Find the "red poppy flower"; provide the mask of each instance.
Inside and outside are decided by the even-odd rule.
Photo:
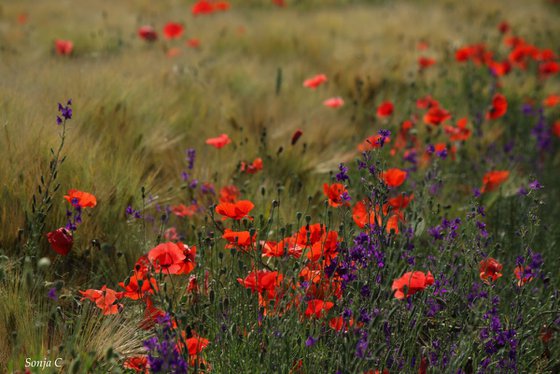
[[[407,177],[407,172],[403,170],[396,168],[391,168],[381,173],[381,178],[386,185],[391,188],[396,188],[403,184]]]
[[[168,58],[172,58],[177,56],[181,53],[181,49],[177,47],[172,47],[167,50],[166,55]]]
[[[193,336],[193,337],[186,339],[185,344],[186,342],[188,352],[190,356],[194,356],[199,355],[202,351],[204,349],[209,345],[209,340],[198,336]]]
[[[314,224],[302,226],[296,235],[296,242],[303,246],[308,246],[312,245],[321,240],[321,239],[326,232],[325,225],[318,223]]]
[[[423,118],[424,123],[430,125],[437,126],[451,118],[451,114],[443,108],[437,107],[431,107],[425,114]]]
[[[439,102],[428,95],[424,97],[417,100],[416,105],[418,109],[430,109],[434,107],[439,107]]]
[[[531,275],[525,274],[525,267],[520,265],[514,269],[514,274],[517,280],[518,280],[517,285],[520,287],[531,281],[532,281],[533,277]]]
[[[298,129],[293,133],[291,140],[291,144],[292,146],[295,145],[299,138],[302,136],[303,132],[302,130]]]
[[[170,209],[176,216],[180,217],[184,217],[186,216],[191,217],[195,214],[196,214],[199,208],[197,204],[192,204],[186,207],[183,203],[178,205],[174,206]]]
[[[276,6],[280,7],[284,7],[286,6],[285,1],[286,0],[272,0],[272,1]]]
[[[507,111],[508,104],[506,99],[504,95],[498,93],[494,95],[492,101],[492,105],[490,110],[486,114],[486,119],[497,119],[503,116]]]
[[[552,134],[559,138],[560,138],[560,120],[558,120],[552,125],[551,130]]]
[[[222,238],[229,242],[226,246],[227,249],[236,248],[240,248],[244,250],[248,249],[255,244],[256,240],[257,232],[252,237],[249,231],[233,231],[229,229],[225,229],[224,233]]]
[[[511,66],[510,62],[506,60],[506,61],[499,62],[495,61],[489,61],[488,66],[494,75],[499,77],[504,76],[510,73],[511,70]]]
[[[239,198],[240,194],[239,189],[234,185],[229,185],[221,188],[220,192],[220,196],[219,199],[221,203],[233,203]]]
[[[68,40],[57,39],[56,41],[55,39],[55,50],[58,55],[71,55],[73,51],[74,46],[72,41]]]
[[[200,0],[194,4],[191,10],[191,11],[194,16],[208,14],[212,13],[214,11],[214,7],[212,3],[207,0]]]
[[[488,258],[481,261],[479,265],[480,277],[481,280],[490,285],[490,280],[495,281],[502,276],[501,269],[502,271],[502,265],[498,261],[493,258]]]
[[[144,355],[140,356],[136,356],[127,358],[123,365],[124,368],[133,370],[137,372],[143,372],[146,374],[150,373],[149,372],[149,368],[147,355]]]
[[[254,204],[248,200],[241,200],[234,203],[221,203],[216,206],[216,212],[224,217],[222,219],[231,218],[235,220],[240,220],[248,216],[249,212],[254,208]]]
[[[309,301],[308,300],[307,308],[305,312],[305,317],[313,317],[320,318],[329,310],[334,306],[334,302],[326,302],[322,300],[318,299],[314,299]]]
[[[544,77],[548,77],[557,74],[560,70],[560,63],[559,63],[555,61],[549,61],[547,62],[541,63],[539,66],[539,74]]]
[[[280,274],[276,271],[260,270],[250,272],[246,278],[237,278],[238,283],[250,290],[261,293],[265,291],[273,290],[279,285],[283,278],[282,274]]]
[[[334,97],[328,99],[323,102],[323,105],[332,108],[338,108],[343,106],[344,104],[344,100],[340,97]]]
[[[148,251],[148,259],[153,265],[156,271],[160,272],[162,271],[168,274],[179,274],[182,268],[182,262],[186,257],[183,251],[182,243],[165,242]]]
[[[471,60],[478,65],[491,60],[492,58],[492,53],[486,50],[486,47],[482,44],[477,44],[475,45],[471,45],[461,48],[456,51],[455,57],[458,62],[465,62]]]
[[[182,34],[184,30],[184,26],[179,23],[173,22],[168,22],[164,27],[163,32],[166,39],[174,39],[179,38]]]
[[[418,292],[424,290],[428,286],[434,284],[434,278],[430,271],[426,274],[420,271],[406,272],[402,277],[394,280],[392,286],[392,290],[395,291],[395,298],[400,299],[404,299],[405,297],[409,297]],[[406,289],[406,295],[404,292]]]
[[[139,327],[145,330],[149,330],[153,328],[156,324],[159,319],[166,316],[166,313],[162,310],[154,306],[152,301],[150,297],[145,297],[146,307],[144,313],[144,319],[140,322]],[[172,323],[172,327],[175,328],[177,327],[176,321],[173,318]]]
[[[326,182],[323,186],[323,191],[328,200],[329,205],[333,207],[338,207],[344,204],[343,194],[347,193],[347,189],[343,185],[339,183],[335,183],[329,186]]]
[[[119,286],[125,290],[122,296],[129,298],[133,300],[137,300],[143,298],[148,294],[152,294],[153,292],[158,290],[157,284],[156,280],[152,277],[149,278],[149,280],[144,277],[144,273],[140,272],[137,272],[129,278],[128,283],[123,282],[119,282]]]
[[[225,11],[229,10],[230,6],[231,5],[227,2],[223,1],[220,1],[213,4],[213,6],[214,10],[219,11]]]
[[[197,246],[189,246],[180,242],[177,244],[179,248],[182,248],[185,257],[181,264],[181,268],[177,274],[183,274],[185,275],[190,273],[195,268],[196,264],[195,261]]]
[[[219,136],[214,138],[210,138],[206,140],[206,144],[210,145],[218,149],[222,148],[227,145],[231,143],[231,140],[227,134],[222,134]]]
[[[199,48],[200,46],[200,40],[196,38],[191,38],[187,40],[186,45],[191,48]]]
[[[328,80],[325,74],[320,74],[313,77],[306,79],[303,84],[304,87],[314,89],[326,82]]]
[[[90,289],[83,291],[79,291],[84,297],[80,300],[88,299],[93,302],[95,302],[96,306],[102,309],[104,315],[117,314],[122,307],[122,304],[115,303],[118,299],[122,298],[124,293],[115,291],[106,287],[105,284],[100,290]]]
[[[500,33],[505,34],[509,32],[510,28],[510,26],[508,22],[507,21],[503,21],[498,25],[498,29]]]
[[[97,203],[95,195],[89,193],[80,191],[75,189],[70,189],[64,197],[68,202],[72,204],[72,206],[76,207],[78,206],[82,208],[91,207],[95,207]]]
[[[364,140],[363,142],[358,145],[358,150],[361,152],[370,151],[377,148],[381,148],[381,139],[384,138],[383,144],[389,143],[392,139],[389,137],[384,137],[381,135],[377,134],[369,137]]]
[[[559,104],[560,104],[560,95],[549,95],[548,97],[544,99],[543,104],[545,106],[549,107],[553,107]]]
[[[352,216],[354,221],[358,227],[363,228],[367,225],[371,225],[375,224],[376,215],[372,210],[368,211],[366,207],[366,203],[362,201],[358,201],[355,205],[353,209],[353,214]],[[378,225],[381,224],[379,219]]]
[[[394,106],[392,102],[388,101],[386,101],[379,105],[376,112],[378,118],[384,118],[388,117],[392,115],[394,110]]]
[[[388,205],[392,207],[393,210],[401,210],[406,208],[409,204],[412,199],[413,201],[414,195],[412,194],[409,195],[401,194],[397,196],[389,199],[388,201]]]
[[[493,191],[508,179],[510,172],[508,171],[490,171],[484,175],[483,180],[483,185],[481,189],[481,193]]]
[[[307,257],[310,261],[317,261],[322,257],[329,260],[337,256],[338,233],[335,231],[329,231],[324,238],[321,238],[321,240],[313,244],[310,251],[308,252]]]
[[[141,39],[148,41],[156,41],[158,36],[157,33],[153,27],[148,25],[143,25],[145,26],[141,26],[138,30],[138,34]]]
[[[71,232],[65,228],[60,228],[56,230],[46,234],[48,242],[53,250],[59,254],[64,256],[68,254],[71,249],[73,245],[73,237]]]
[[[339,316],[331,319],[330,319],[329,323],[329,327],[338,332],[342,331],[347,332],[349,327],[353,327],[354,322],[353,318],[348,321],[344,320],[343,316]]]
[[[428,49],[429,47],[429,43],[425,41],[419,41],[416,45],[416,49],[419,51],[424,51]]]
[[[420,70],[425,69],[435,64],[436,64],[436,60],[433,58],[425,57],[421,57],[418,59],[418,63]]]
[[[28,19],[28,14],[27,12],[23,12],[18,15],[17,20],[18,24],[23,25],[27,23]]]
[[[261,158],[257,158],[250,164],[246,164],[245,162],[241,162],[240,171],[249,174],[254,174],[263,169],[263,162]]]
[[[472,131],[466,127],[467,125],[467,118],[462,118],[457,121],[456,128],[447,124],[444,128],[447,135],[448,133],[450,141],[465,141],[469,139],[472,133]]]

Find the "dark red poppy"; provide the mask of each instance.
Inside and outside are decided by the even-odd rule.
[[[64,256],[68,254],[71,249],[73,245],[73,237],[71,232],[65,228],[60,228],[56,230],[46,234],[48,241],[52,249],[57,253]]]
[[[510,30],[510,26],[508,22],[507,21],[503,21],[498,25],[498,29],[500,33],[505,34],[509,32]]]
[[[148,25],[143,25],[145,26],[141,26],[138,30],[138,34],[141,39],[148,41],[153,41],[157,40],[158,36],[157,33],[153,27]]]
[[[503,94],[498,93],[494,95],[492,101],[492,105],[490,109],[486,114],[486,118],[491,120],[497,119],[503,116],[507,112],[508,104],[506,99]]]
[[[74,45],[72,41],[68,40],[57,39],[56,41],[55,39],[55,50],[58,55],[71,55],[73,51],[74,47]]]
[[[248,174],[254,174],[263,169],[263,162],[261,158],[256,158],[252,163],[248,164],[244,163],[246,162],[241,162],[240,169],[241,172],[244,172]]]
[[[437,126],[451,118],[451,114],[443,108],[439,107],[431,107],[425,114],[423,118],[424,123],[430,125]]]
[[[298,129],[293,133],[293,134],[291,138],[291,144],[292,146],[296,144],[300,137],[302,136],[303,132],[302,130]]]

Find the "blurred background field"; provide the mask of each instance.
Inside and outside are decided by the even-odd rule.
[[[58,145],[59,133],[55,120],[57,103],[73,99],[74,118],[69,122],[65,152],[67,159],[60,172],[61,190],[45,225],[50,231],[66,223],[64,192],[71,187],[96,194],[98,202],[78,231],[72,259],[62,259],[79,271],[64,275],[67,282],[85,285],[101,279],[109,283],[121,280],[146,248],[140,248],[125,216],[126,206],[142,206],[141,189],[145,188],[149,206],[189,203],[180,175],[186,168],[185,149],[197,149],[197,178],[218,187],[235,182],[242,187],[243,196],[264,206],[277,197],[278,184],[291,199],[281,209],[283,220],[293,220],[297,210],[318,214],[323,206],[322,185],[341,162],[352,162],[359,154],[356,145],[383,127],[400,125],[419,97],[429,94],[457,112],[468,112],[462,71],[452,67],[457,47],[482,42],[495,49],[503,48],[497,26],[506,19],[516,34],[537,45],[559,51],[560,6],[550,1],[516,0],[426,0],[378,1],[287,0],[284,9],[264,0],[232,1],[230,11],[196,18],[190,14],[191,1],[21,0],[0,3],[0,241],[0,251],[16,258],[22,243],[22,229],[42,172],[48,168],[49,149]],[[159,32],[168,21],[183,23],[185,29],[183,38],[146,43],[137,36],[138,27],[149,23]],[[503,91],[520,101],[535,94],[535,83],[516,72],[503,81]],[[401,112],[387,124],[375,118],[375,107],[384,100],[391,100]],[[263,172],[248,178],[236,172],[239,162],[263,157]],[[301,85],[306,78],[321,72],[330,79],[325,88],[311,92]],[[205,144],[206,138],[228,133],[234,143],[219,151]],[[54,39],[72,39],[75,49],[71,56],[58,56],[54,50]],[[321,102],[332,96],[342,96],[347,104],[339,110],[324,107]],[[560,92],[559,79],[538,83],[539,92]],[[479,176],[458,170],[457,181],[470,185],[479,184]],[[437,64],[424,72],[417,69],[419,56],[435,57]],[[290,137],[297,128],[304,132],[296,146],[290,145]],[[185,43],[188,38],[200,39],[200,48],[189,48]],[[102,253],[92,247],[92,239],[102,244]],[[477,157],[477,149],[468,149],[464,155]],[[420,52],[418,43],[428,43],[429,49]],[[193,220],[193,224],[204,221],[202,216]],[[557,170],[560,160],[551,162]],[[42,244],[48,252],[46,239]]]

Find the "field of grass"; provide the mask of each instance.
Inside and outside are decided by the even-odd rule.
[[[268,0],[233,0],[227,9],[193,16],[194,0],[74,1],[20,0],[0,5],[0,372],[70,372],[75,373],[170,372],[261,373],[556,373],[560,371],[559,241],[560,198],[560,6],[557,1],[443,0],[286,0],[284,8]],[[234,185],[239,193],[229,199],[254,203],[250,212],[233,214],[222,189]],[[64,255],[46,234],[67,226],[72,232],[59,240],[72,243]],[[72,188],[94,194],[96,203],[89,207],[81,200],[64,199]],[[185,28],[177,38],[167,38],[162,29],[171,21]],[[148,24],[159,34],[156,41],[142,40],[137,31]],[[225,133],[232,141],[219,150],[206,142]],[[322,73],[328,80],[314,88],[304,87],[304,81]],[[427,114],[442,107],[450,116],[433,124]],[[73,42],[71,54],[55,50],[55,39]],[[385,144],[364,144],[366,138],[387,133]],[[345,104],[333,109],[322,102],[340,96]],[[417,101],[429,95],[438,103],[425,108]],[[377,108],[390,101],[395,109],[384,116]],[[260,158],[263,166],[249,173],[246,165]],[[432,58],[436,64],[420,68],[419,58]],[[142,291],[124,293],[138,279]],[[64,106],[73,109],[57,126]],[[327,194],[324,183],[337,187]],[[466,118],[463,132],[456,124]],[[403,170],[405,181],[394,181]]]

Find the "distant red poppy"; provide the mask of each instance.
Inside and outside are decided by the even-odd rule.
[[[215,2],[213,5],[214,10],[219,11],[226,11],[230,9],[230,5],[228,2],[224,1],[217,1],[219,2]]]
[[[428,49],[429,49],[429,43],[425,41],[419,41],[416,45],[416,49],[419,51],[424,51]]]
[[[323,186],[323,191],[328,200],[329,205],[333,207],[338,207],[344,204],[343,194],[347,192],[346,188],[341,183],[335,183],[329,186],[326,182]]]
[[[170,242],[160,244],[152,249],[148,253],[148,258],[154,267],[156,271],[160,272],[162,271],[167,274],[178,274],[182,267],[182,263],[186,256],[183,252],[182,244]]]
[[[199,48],[200,46],[200,40],[196,38],[191,38],[187,40],[186,45],[191,48]]]
[[[418,58],[418,63],[420,70],[425,69],[435,64],[436,64],[436,60],[433,58],[426,57],[422,56],[423,57]]]
[[[191,11],[194,16],[208,14],[212,13],[214,11],[214,7],[212,3],[207,0],[198,0],[193,6],[191,10]]]
[[[55,50],[58,55],[71,55],[73,51],[74,47],[74,45],[72,41],[68,40],[57,39],[56,41],[55,39]]]
[[[323,102],[323,105],[332,108],[338,108],[343,106],[344,104],[344,100],[340,97],[335,97],[328,99]]]
[[[386,185],[391,188],[396,188],[403,184],[407,177],[407,172],[403,170],[396,168],[391,168],[381,173],[381,178]]]
[[[144,355],[140,356],[135,356],[127,358],[122,366],[126,369],[130,369],[135,371],[136,372],[143,372],[146,374],[150,373],[149,372],[149,367],[147,355]]]
[[[141,26],[138,30],[138,34],[141,39],[148,41],[153,41],[157,40],[158,36],[157,33],[153,27],[148,25],[143,25],[145,26]]]
[[[543,100],[543,105],[549,107],[553,107],[559,104],[560,104],[560,95],[549,95],[548,97]]]
[[[510,62],[506,60],[506,61],[499,62],[495,61],[489,61],[488,66],[494,75],[499,77],[504,76],[510,73],[512,67],[511,66]]]
[[[27,23],[28,19],[28,14],[27,12],[23,12],[19,14],[18,15],[17,20],[20,25],[23,25]]]
[[[498,28],[498,29],[500,33],[504,34],[508,33],[510,29],[510,25],[509,24],[507,21],[503,21],[499,23]]]
[[[552,134],[559,138],[560,138],[560,120],[558,120],[552,125],[551,130]]]
[[[428,95],[417,100],[416,105],[418,109],[430,109],[434,107],[439,107],[439,102]]]
[[[394,280],[391,288],[395,293],[395,298],[400,299],[404,299],[405,297],[409,297],[418,292],[424,290],[428,286],[434,284],[434,278],[430,271],[426,274],[420,271],[406,272],[402,277]],[[406,290],[406,294],[404,293]]]
[[[219,136],[214,138],[210,138],[206,140],[206,144],[210,145],[218,149],[222,148],[227,145],[231,143],[231,140],[227,134],[222,134]]]
[[[73,237],[71,232],[65,228],[60,228],[56,230],[46,234],[48,241],[52,249],[57,253],[64,256],[68,254],[71,249],[73,245]]]
[[[263,162],[261,158],[257,158],[250,164],[246,164],[245,162],[241,162],[240,169],[241,172],[244,172],[248,174],[254,174],[263,169]]]
[[[223,216],[223,219],[230,218],[236,220],[240,220],[248,216],[249,212],[254,208],[254,204],[248,200],[241,200],[234,203],[221,203],[216,206],[216,213],[217,213]]]
[[[378,107],[376,113],[378,118],[384,118],[388,117],[392,115],[394,110],[394,106],[392,102],[388,101],[381,103]]]
[[[187,206],[183,204],[178,204],[180,205],[173,206],[171,209],[174,214],[179,217],[191,217],[195,214],[196,214],[199,208],[197,204],[192,204],[188,206]]]
[[[314,89],[326,82],[328,81],[327,76],[323,74],[320,74],[313,77],[306,79],[303,84],[304,87]]]
[[[291,144],[292,146],[296,144],[300,137],[302,136],[303,132],[302,130],[298,129],[293,133],[293,134],[291,138]]]
[[[181,49],[178,47],[172,47],[167,50],[166,55],[169,58],[173,58],[177,56],[181,53]]]
[[[503,116],[507,112],[508,104],[506,99],[503,94],[498,93],[494,95],[492,101],[492,105],[490,109],[486,114],[486,119],[497,119]]]
[[[438,106],[436,107],[431,107],[425,114],[423,118],[424,123],[430,125],[437,126],[451,118],[451,114],[448,111]]]
[[[234,185],[227,185],[229,186],[224,186],[220,191],[220,195],[219,199],[221,203],[233,203],[239,198],[240,194],[239,189]]]
[[[286,6],[285,1],[286,0],[272,0],[273,3],[279,7],[284,7]]]
[[[318,299],[315,299],[308,301],[307,308],[305,312],[305,317],[312,317],[321,318],[329,310],[334,306],[334,302],[325,301]]]
[[[164,27],[163,32],[166,39],[174,39],[179,38],[182,34],[184,30],[184,28],[182,24],[174,22],[168,22]]]
[[[381,135],[377,134],[369,137],[364,140],[363,142],[359,144],[357,148],[361,152],[369,151],[377,148],[381,148],[381,139],[384,138],[383,144],[389,143],[392,139],[389,137],[384,137]]]
[[[493,191],[508,179],[510,172],[508,171],[490,171],[484,175],[483,180],[483,185],[481,189],[481,193]]]
[[[490,285],[490,281],[495,281],[502,276],[501,269],[502,271],[502,265],[498,261],[493,258],[488,258],[481,261],[479,265],[480,277],[481,280]]]
[[[90,207],[92,208],[96,206],[97,202],[96,197],[92,194],[74,189],[70,189],[64,197],[70,204],[75,207],[80,206],[78,207],[85,208]]]
[[[456,128],[447,124],[444,128],[447,135],[448,133],[450,141],[465,141],[469,139],[472,133],[472,131],[466,127],[467,125],[467,118],[462,118],[457,121]]]
[[[547,61],[549,62],[544,62],[539,65],[539,74],[543,77],[548,77],[557,74],[560,70],[560,63],[559,63],[555,61]]]

